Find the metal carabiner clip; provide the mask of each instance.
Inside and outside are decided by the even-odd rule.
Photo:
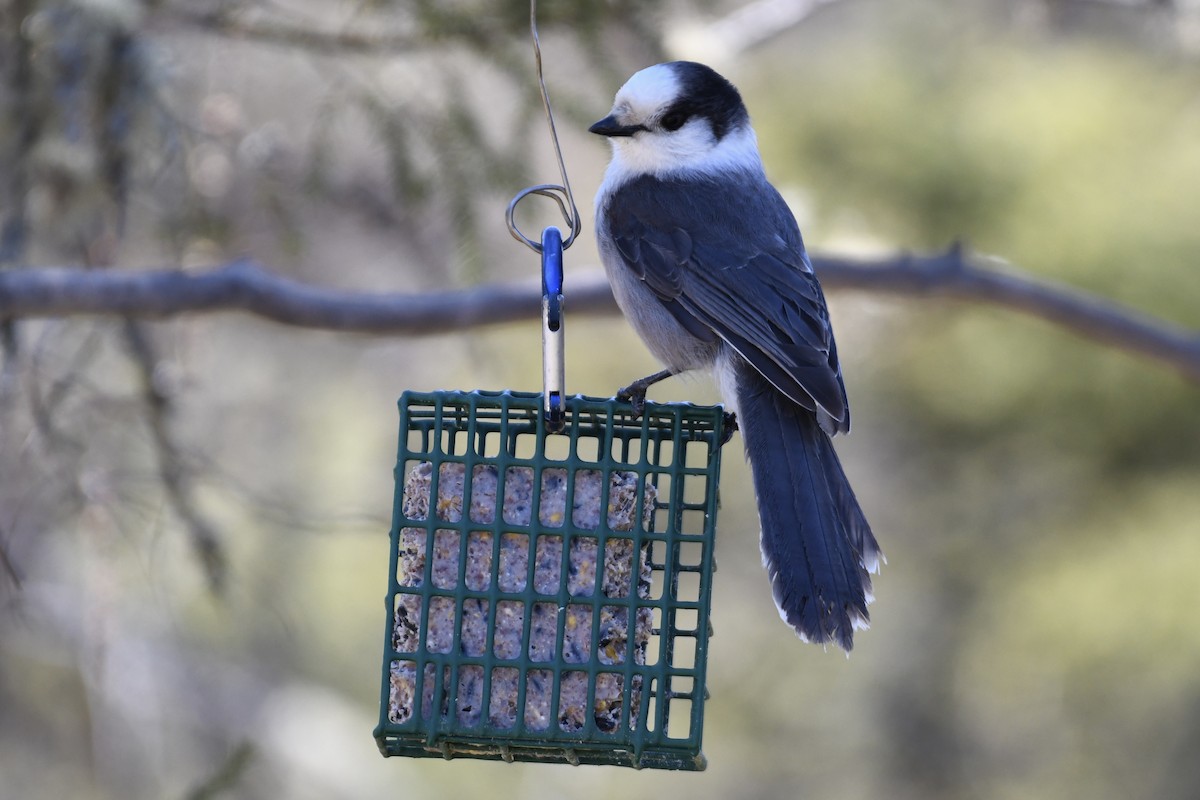
[[[543,413],[547,430],[552,433],[560,433],[565,427],[565,375],[563,293],[563,245],[562,234],[558,228],[550,226],[543,230],[541,243],[542,265],[542,328],[544,388]]]

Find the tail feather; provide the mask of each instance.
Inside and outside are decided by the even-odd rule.
[[[814,413],[796,404],[743,361],[736,368],[736,396],[740,426],[751,467],[760,516],[762,554],[780,614],[803,640],[824,644],[832,641],[849,652],[853,645],[853,630],[869,626],[868,604],[872,598],[869,572],[878,568],[880,550],[842,468],[829,437],[821,428]]]

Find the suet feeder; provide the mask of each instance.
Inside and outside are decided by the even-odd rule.
[[[725,422],[721,407],[649,403],[637,418],[628,403],[576,396],[564,400],[561,434],[548,430],[543,394],[509,392],[407,392],[402,396],[379,724],[374,734],[383,755],[458,757],[699,770],[706,766],[701,746],[719,464]]]

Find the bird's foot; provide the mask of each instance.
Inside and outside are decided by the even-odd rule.
[[[736,413],[734,412],[725,412],[723,416],[722,437],[717,446],[723,446],[731,440],[734,433],[740,429]]]
[[[616,396],[617,399],[629,402],[632,408],[632,414],[635,419],[640,418],[644,412],[648,387],[643,378],[619,390]]]
[[[616,396],[617,400],[623,400],[631,403],[634,419],[640,418],[644,412],[647,390],[651,386],[675,374],[669,370],[663,370],[635,381],[618,391]]]

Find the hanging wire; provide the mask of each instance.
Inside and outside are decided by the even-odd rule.
[[[542,252],[542,245],[522,233],[516,224],[514,217],[515,210],[520,201],[532,194],[550,198],[556,202],[569,230],[569,234],[562,241],[563,249],[569,248],[581,230],[582,224],[570,185],[552,111],[543,72],[542,59],[537,27],[536,0],[530,0],[530,25],[535,57],[536,73],[546,116],[561,178],[562,184],[540,184],[524,189],[511,200],[506,211],[506,221],[511,234],[536,252]]]

